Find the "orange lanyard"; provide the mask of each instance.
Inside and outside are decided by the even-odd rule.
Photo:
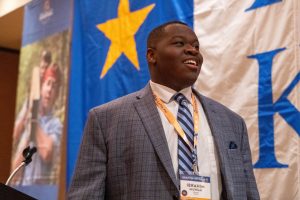
[[[194,144],[192,145],[190,141],[187,138],[182,128],[174,116],[171,112],[162,101],[155,93],[153,93],[155,102],[159,109],[162,111],[169,122],[171,124],[172,124],[175,129],[177,133],[184,141],[190,148],[193,153],[196,150],[197,146],[197,139],[199,128],[199,115],[198,108],[195,97],[194,96],[192,92],[192,102],[193,110],[194,130]]]

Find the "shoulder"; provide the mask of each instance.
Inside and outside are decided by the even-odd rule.
[[[235,117],[242,119],[242,117],[240,115],[233,111],[229,108],[221,103],[217,101],[207,97],[203,97],[206,98],[206,102],[207,101],[212,105],[214,106],[216,110],[221,111],[234,116]]]
[[[125,123],[129,123],[130,119],[138,119],[135,104],[139,100],[140,96],[147,92],[147,87],[145,90],[145,88],[141,90],[124,96],[99,106],[93,108],[89,111],[87,123],[96,125],[101,127],[102,129],[118,127],[120,124]]]
[[[52,114],[49,115],[40,117],[39,120],[41,126],[44,130],[46,132],[49,134],[58,134],[58,135],[62,133],[62,130],[63,126],[60,119]]]
[[[116,99],[109,102],[93,108],[89,111],[91,113],[89,114],[93,113],[96,115],[111,114],[124,112],[128,112],[133,109],[134,109],[134,103],[138,101],[140,97],[140,96],[144,96],[145,94],[150,92],[149,87],[148,85],[140,90],[121,97]]]
[[[223,135],[230,138],[230,135],[232,136],[231,138],[242,138],[244,134],[247,130],[245,122],[243,118],[239,115],[222,104],[210,98],[204,96],[198,93],[203,109],[206,115],[207,119],[211,126],[220,130],[224,133]]]
[[[203,107],[206,112],[212,112],[216,113],[222,117],[226,118],[232,121],[237,121],[242,122],[244,121],[242,117],[240,115],[233,111],[231,109],[219,102],[210,98],[199,93],[198,91],[194,90],[195,93],[198,97]]]

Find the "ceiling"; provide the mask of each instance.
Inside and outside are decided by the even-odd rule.
[[[22,36],[23,22],[23,18],[24,8],[23,6],[7,14],[2,17],[0,17],[0,25],[1,29],[0,34],[0,48],[4,48],[16,50],[20,50],[21,46]]]

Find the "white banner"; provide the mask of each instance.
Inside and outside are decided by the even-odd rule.
[[[293,200],[300,199],[300,142],[299,138],[300,134],[300,43],[300,0],[226,0],[194,0],[194,28],[199,38],[202,53],[205,59],[199,79],[195,85],[202,93],[224,104],[244,117],[248,128],[254,168],[261,199],[283,200]]]

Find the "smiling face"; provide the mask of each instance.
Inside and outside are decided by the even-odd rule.
[[[147,58],[150,70],[151,78],[152,81],[166,86],[175,90],[175,91],[179,91],[182,89],[193,85],[197,78],[200,72],[203,60],[202,56],[199,51],[199,43],[197,37],[193,31],[187,26],[179,23],[169,24],[170,25],[165,26],[163,32],[156,38],[155,42],[148,47],[147,54]]]
[[[46,114],[50,112],[52,109],[58,95],[60,83],[60,77],[61,79],[60,71],[58,65],[54,63],[55,64],[50,65],[46,70],[43,77],[41,89],[41,112],[42,114]]]

